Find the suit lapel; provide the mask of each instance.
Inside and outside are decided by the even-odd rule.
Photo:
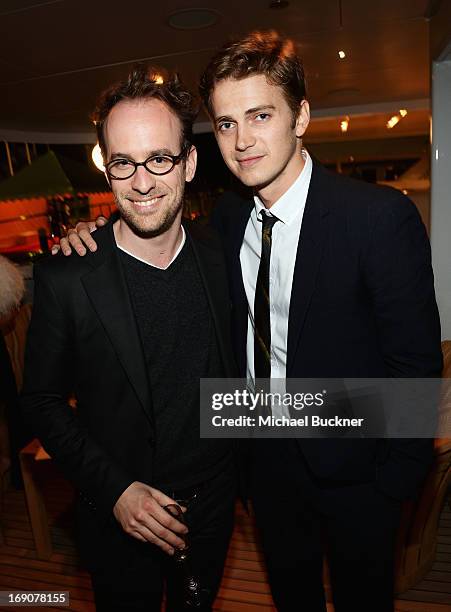
[[[328,205],[324,200],[323,181],[323,170],[318,164],[314,163],[301,229],[296,258],[290,304],[288,334],[287,361],[287,377],[289,377],[293,366],[296,349],[299,343],[306,316],[314,290],[322,256],[324,244],[328,229]]]
[[[231,291],[234,308],[233,324],[235,328],[232,330],[236,352],[239,374],[242,378],[246,376],[247,368],[247,356],[248,310],[248,303],[243,280],[242,268],[240,258],[240,252],[246,229],[254,204],[253,200],[247,199],[241,201],[237,214],[233,220],[234,226],[231,232],[229,260],[231,269]]]
[[[237,217],[234,221],[235,226],[235,230],[232,234],[232,245],[233,253],[239,262],[240,251],[244,238],[245,231],[254,205],[253,200],[244,200],[238,210]]]
[[[116,249],[113,233],[113,223],[110,223],[98,238],[99,252],[105,255],[92,270],[82,277],[82,282],[89,298],[115,349],[118,358],[144,410],[152,422],[151,399],[147,368],[126,282]]]
[[[196,260],[209,305],[223,362],[227,376],[231,377],[237,374],[231,364],[234,362],[230,339],[230,297],[227,290],[227,282],[223,252],[219,248],[215,248],[203,237],[199,238],[198,229],[193,226],[187,226],[186,229]]]

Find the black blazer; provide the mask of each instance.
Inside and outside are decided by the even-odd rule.
[[[152,484],[152,474],[154,425],[148,374],[126,284],[114,240],[112,222],[95,233],[99,249],[85,256],[51,257],[36,265],[34,272],[35,284],[34,303],[26,350],[22,406],[25,417],[49,453],[80,491],[81,539],[92,566],[101,547],[106,559],[112,550],[120,554],[122,546],[133,547],[132,538],[122,533],[112,514],[114,504],[125,489],[135,480]],[[224,260],[220,242],[211,230],[188,223],[186,227],[204,285],[217,335],[220,352],[227,377],[235,375],[235,370],[230,335],[230,305]],[[78,405],[76,415],[66,400],[71,392],[75,393]]]
[[[296,257],[288,327],[287,378],[367,378],[440,376],[442,365],[439,318],[435,299],[429,240],[416,208],[408,198],[394,189],[370,185],[335,174],[314,162]],[[432,443],[427,440],[382,441],[370,440],[304,440],[298,442],[313,472],[323,478],[351,481],[370,479],[378,471],[379,485],[395,497],[406,497],[412,494],[426,472],[431,456]],[[246,377],[247,303],[242,278],[239,254],[253,202],[252,198],[225,193],[214,212],[213,224],[222,237],[226,255],[233,306],[232,331],[240,376]]]

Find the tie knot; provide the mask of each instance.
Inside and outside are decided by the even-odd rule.
[[[271,235],[272,229],[275,224],[279,219],[276,217],[272,215],[271,216],[266,214],[267,213],[262,212],[262,233],[267,235]]]

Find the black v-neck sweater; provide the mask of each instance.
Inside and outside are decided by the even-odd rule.
[[[156,435],[154,441],[154,473],[153,484],[164,489],[185,488],[207,480],[220,471],[228,460],[231,447],[231,440],[199,439],[199,381],[201,377],[220,378],[224,374],[213,323],[206,295],[192,248],[187,240],[177,257],[166,270],[158,269],[141,261],[120,250],[120,257],[124,270],[149,373]]]

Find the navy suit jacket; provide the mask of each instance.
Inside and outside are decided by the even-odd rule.
[[[314,162],[297,251],[290,305],[288,332],[287,378],[350,378],[427,377],[440,376],[442,367],[439,317],[435,298],[429,240],[415,205],[399,191],[354,180],[331,172]],[[304,439],[298,442],[314,474],[321,478],[349,481],[362,481],[376,477],[379,486],[392,496],[402,498],[411,496],[426,473],[432,456],[432,440]],[[239,255],[247,223],[254,203],[252,197],[226,193],[218,203],[213,216],[213,224],[221,235],[225,249],[232,301],[232,333],[240,375],[246,377],[247,302],[242,277]]]

